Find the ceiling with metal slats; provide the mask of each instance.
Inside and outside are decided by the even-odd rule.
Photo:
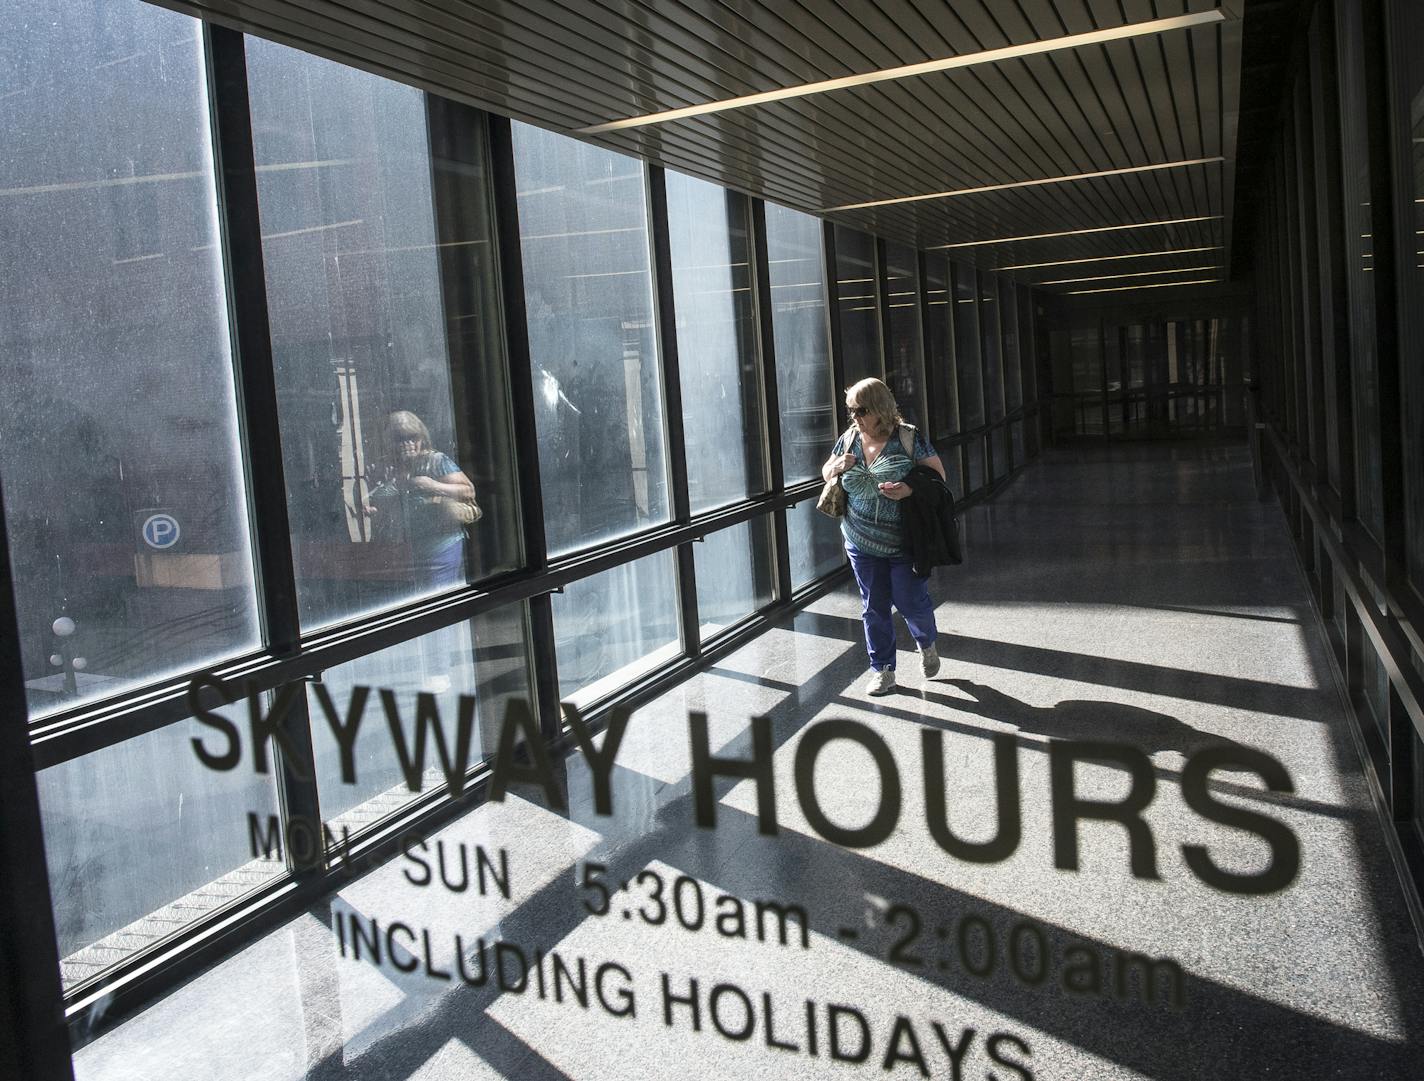
[[[1252,0],[777,0],[527,0],[523,2],[437,0],[162,0],[174,6],[438,91],[498,113],[567,133],[895,240],[994,268],[1012,267],[1015,278],[1065,292],[1226,277],[1231,239],[1243,21]],[[1218,10],[1220,21],[1026,55],[596,134],[581,129],[652,113],[907,65]],[[1146,166],[1165,168],[848,209],[858,204]]]

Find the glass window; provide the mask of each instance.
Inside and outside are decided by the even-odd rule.
[[[816,509],[816,498],[809,498],[787,509],[788,542],[793,589],[798,589],[844,565],[846,560],[843,537],[837,522]]]
[[[765,443],[755,311],[751,286],[748,200],[742,195],[678,173],[665,173],[669,235],[690,506],[694,514],[766,491]]]
[[[303,624],[313,627],[450,587],[519,564],[519,523],[479,114],[470,113],[468,147],[447,146],[433,162],[425,95],[416,89],[253,37],[247,46],[265,266],[291,531]]]
[[[446,768],[466,774],[495,752],[508,701],[517,698],[532,704],[528,662],[526,606],[519,604],[480,615],[327,670],[307,691],[322,815],[338,838],[361,831],[427,791],[447,785]],[[341,725],[357,723],[350,778],[343,777],[341,751],[327,713],[329,707]],[[422,761],[413,757],[423,742],[417,731],[421,695],[433,710],[428,716]],[[457,740],[463,710],[470,719],[470,740],[461,770]],[[432,727],[442,732],[449,759],[442,764]],[[364,701],[354,696],[359,687],[368,688]],[[409,760],[402,761],[397,729]],[[418,789],[410,788],[411,776],[418,778]]]
[[[848,388],[865,377],[883,377],[876,277],[875,237],[839,226],[835,226],[838,298],[838,312],[845,384]]]
[[[1366,112],[1362,12],[1359,4],[1337,4],[1342,135],[1344,204],[1348,219],[1345,230],[1347,278],[1351,329],[1351,361],[1356,441],[1357,509],[1361,522],[1379,539],[1383,528],[1382,473],[1379,425],[1379,395],[1372,271],[1373,250]],[[1378,101],[1373,107],[1383,108],[1386,104]]]
[[[43,714],[256,646],[258,630],[217,212],[203,50],[198,21],[131,0],[83,0],[69,4],[15,0],[7,5],[0,63],[6,92],[0,94],[0,237],[0,454],[27,695],[32,714]]]
[[[1020,371],[1023,404],[1029,407],[1038,403],[1037,367],[1034,316],[1034,296],[1027,286],[1020,285],[1015,287],[1018,296]],[[1024,437],[1027,454],[1034,455],[1038,453],[1039,418],[1031,418],[1024,425]]]
[[[1367,709],[1359,712],[1371,715],[1378,731],[1381,747],[1389,748],[1390,742],[1388,713],[1391,688],[1387,671],[1371,641],[1365,636],[1359,650],[1361,697]],[[1373,592],[1377,605],[1381,595],[1377,590]]]
[[[943,255],[928,255],[925,262],[927,307],[925,353],[929,382],[935,394],[931,416],[933,434],[936,438],[955,435],[959,430],[958,383],[950,334],[950,306],[948,279],[948,262]]]
[[[1071,333],[1071,383],[1076,411],[1076,433],[1082,435],[1101,435],[1104,430],[1103,406],[1102,401],[1105,358],[1105,341],[1100,326],[1074,329]],[[1129,347],[1134,339],[1129,336]]]
[[[1062,435],[1071,435],[1077,433],[1077,404],[1073,360],[1073,332],[1066,330],[1052,330],[1048,332],[1049,362],[1051,369],[1051,420],[1053,432]]]
[[[1007,315],[1001,310],[1000,295],[1000,281],[997,276],[980,271],[981,300],[980,311],[985,379],[985,394],[989,422],[994,423],[1002,420],[1005,414],[1005,378],[1003,352],[1005,347],[1002,327]],[[1005,475],[1009,467],[1008,434],[1002,425],[990,433],[992,479],[997,480]]]
[[[1316,230],[1316,247],[1306,255],[1316,261],[1320,278],[1319,291],[1310,303],[1320,327],[1327,483],[1338,497],[1341,484],[1339,405],[1334,389],[1337,385],[1337,364],[1348,364],[1348,358],[1342,350],[1337,357],[1335,330],[1334,279],[1338,263],[1334,235],[1338,227],[1325,219],[1325,208],[1331,205],[1337,188],[1339,163],[1334,160],[1333,148],[1336,136],[1329,131],[1329,118],[1334,112],[1333,100],[1327,107],[1327,93],[1333,97],[1335,80],[1331,77],[1328,88],[1325,80],[1322,29],[1325,19],[1334,17],[1328,5],[1318,5],[1314,11],[1308,36],[1308,114],[1309,136],[1317,150],[1313,172],[1314,188],[1308,192],[1309,212],[1321,227]],[[1238,379],[1231,393],[1223,393],[1223,404],[1230,410],[1240,400]],[[1235,427],[1243,421],[1229,416],[1224,422]]]
[[[769,520],[763,516],[711,534],[693,547],[697,588],[697,602],[703,640],[744,619],[772,602],[774,598],[775,569]]]
[[[783,474],[786,483],[814,478],[836,439],[836,416],[826,308],[822,222],[808,215],[769,203],[764,205],[779,409],[781,413]]]
[[[1424,472],[1417,464],[1424,461],[1424,12],[1418,3],[1390,3],[1392,16],[1391,39],[1395,44],[1392,53],[1399,82],[1396,93],[1403,99],[1392,114],[1408,126],[1394,135],[1402,142],[1403,158],[1410,183],[1405,186],[1398,241],[1399,292],[1404,310],[1400,347],[1403,408],[1403,461],[1416,467],[1403,469],[1408,575],[1416,591],[1424,597]],[[1424,816],[1424,801],[1419,802],[1420,812]]]
[[[1001,340],[998,279],[993,275],[981,271],[980,276],[980,318],[982,349],[984,368],[984,396],[987,412],[987,421],[992,423],[1002,419],[1004,415],[1004,391],[1001,352]]]
[[[1036,403],[1038,399],[1034,321],[1034,300],[1032,292],[1028,286],[1019,285],[1015,287],[1019,320],[1019,348],[1021,360],[1020,368],[1022,393],[1022,401],[1026,404]]]
[[[969,431],[984,425],[983,375],[980,365],[980,341],[977,280],[974,268],[952,262],[953,305],[952,310],[956,367],[958,375],[960,415],[964,430]],[[984,440],[977,437],[966,444],[968,475],[966,482],[967,492],[977,491],[984,484]]]
[[[1413,781],[1413,825],[1416,837],[1416,843],[1424,842],[1424,742],[1415,737],[1411,741],[1411,749]]]
[[[552,598],[561,700],[584,704],[594,702],[680,654],[681,648],[674,552],[667,550],[574,582]]]
[[[886,359],[886,380],[906,420],[922,429],[928,438],[929,420],[921,344],[921,320],[916,250],[887,242],[884,287],[888,313],[890,354]]]
[[[1018,409],[1023,403],[1023,394],[1021,381],[1019,300],[1017,288],[1010,282],[1001,282],[1000,295],[1002,307],[1000,313],[1003,349],[1004,412],[1010,413]]]
[[[554,555],[588,547],[669,519],[669,509],[664,448],[661,380],[655,333],[645,170],[641,161],[517,122],[512,128],[530,353],[536,401],[540,467],[549,550]]]
[[[195,754],[190,741],[214,736],[210,728],[190,720],[164,727],[39,772],[37,780],[44,822],[45,848],[65,986],[71,987],[247,894],[286,870],[285,862],[254,847],[249,830],[250,819],[259,822],[261,836],[278,810],[274,774],[256,774],[249,756],[231,771],[210,770]],[[245,704],[219,711],[245,727]]]

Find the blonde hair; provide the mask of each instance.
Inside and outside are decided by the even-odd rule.
[[[419,440],[422,450],[427,452],[433,449],[428,428],[416,414],[407,410],[399,410],[391,413],[386,420],[385,433],[387,440],[392,443],[397,443],[403,438],[414,438]]]
[[[873,377],[861,380],[849,388],[846,393],[846,402],[848,407],[861,406],[869,409],[869,416],[875,419],[882,430],[888,435],[895,427],[903,421],[891,389],[881,380]]]

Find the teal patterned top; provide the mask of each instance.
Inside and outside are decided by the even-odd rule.
[[[859,432],[854,433],[849,450],[857,462],[840,477],[847,496],[847,513],[840,521],[845,540],[867,554],[885,557],[896,557],[903,553],[905,541],[900,503],[881,494],[877,488],[880,483],[900,481],[909,473],[915,463],[935,456],[937,452],[912,425],[904,424],[892,431],[881,454],[872,465],[866,465]],[[901,428],[913,434],[912,448],[913,458],[905,455]],[[847,454],[844,433],[834,446],[833,455]]]

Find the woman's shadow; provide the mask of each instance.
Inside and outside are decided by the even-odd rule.
[[[1160,751],[1174,751],[1187,755],[1206,746],[1236,745],[1234,740],[1196,729],[1173,716],[1145,708],[1104,700],[1063,700],[1050,707],[1035,707],[987,685],[963,678],[940,681],[966,693],[967,699],[924,691],[925,698],[961,711],[1013,725],[1022,731],[1059,739],[1130,744],[1151,756]]]

